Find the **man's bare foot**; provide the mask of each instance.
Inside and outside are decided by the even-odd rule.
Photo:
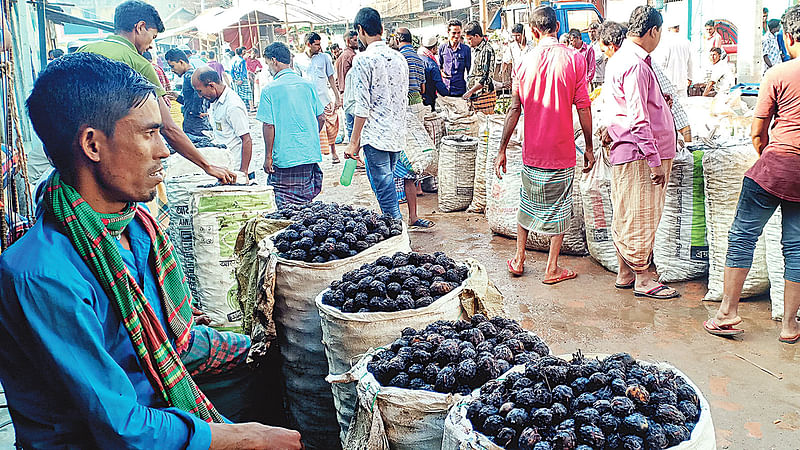
[[[800,321],[799,323],[796,317],[794,320],[784,318],[783,323],[782,329],[780,334],[780,338],[784,340],[795,340],[800,333]]]
[[[524,256],[522,258],[516,257],[507,261],[508,268],[511,273],[515,275],[521,275],[524,271],[524,263],[525,259]]]
[[[718,311],[714,318],[714,323],[718,326],[723,328],[735,326],[741,323],[742,321],[741,317],[735,314],[733,315],[729,315],[723,314]]]
[[[544,284],[550,285],[559,283],[559,282],[575,278],[577,277],[577,273],[569,269],[565,269],[557,266],[556,271],[552,272],[546,272],[543,281]]]
[[[621,271],[617,276],[614,284],[618,287],[624,286],[630,288],[633,284],[635,280],[635,275],[632,273],[624,273]]]
[[[664,285],[648,276],[638,276],[634,286],[634,293],[645,293]],[[674,296],[678,293],[674,289],[664,286],[666,287],[657,293],[657,297],[670,298]]]

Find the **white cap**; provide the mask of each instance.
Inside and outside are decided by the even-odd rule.
[[[438,42],[438,36],[436,35],[432,35],[424,38],[422,42],[422,45],[426,47],[431,47],[435,46]]]

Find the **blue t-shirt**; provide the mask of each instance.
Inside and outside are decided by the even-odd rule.
[[[263,88],[256,116],[257,120],[275,126],[275,138],[272,152],[274,168],[289,168],[305,164],[318,163],[322,160],[317,116],[324,114],[324,107],[317,95],[313,84],[306,80],[290,69],[284,69],[275,75],[274,80]]]
[[[35,226],[0,256],[0,380],[4,386],[19,443],[25,448],[123,448],[208,449],[212,440],[209,425],[191,414],[175,408],[167,408],[163,399],[154,390],[141,367],[130,339],[116,310],[91,271],[65,235],[59,231],[52,218],[40,215]],[[127,227],[132,250],[119,249],[125,263],[140,286],[169,337],[174,338],[165,322],[164,311],[153,272],[148,262],[151,245],[149,236],[140,224],[134,221]]]

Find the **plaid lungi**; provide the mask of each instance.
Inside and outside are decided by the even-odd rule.
[[[330,153],[330,145],[335,143],[339,128],[339,122],[338,115],[335,109],[333,108],[334,104],[330,103],[324,107],[325,124],[320,132],[321,152],[326,155]]]
[[[269,185],[273,186],[277,206],[280,208],[287,204],[300,204],[310,202],[322,191],[323,173],[317,163],[300,165],[288,168],[282,168],[274,167],[274,173],[269,174],[267,181]]]
[[[251,346],[251,341],[248,336],[233,332],[219,331],[206,326],[194,325],[190,333],[190,342],[186,349],[180,356],[181,360],[192,377],[225,373],[239,366],[244,365]]]
[[[651,171],[645,159],[612,166],[611,193],[613,216],[611,229],[613,241],[618,252],[631,269],[638,271],[646,270],[650,266],[656,231],[658,227],[664,206],[666,185],[654,185],[650,177]],[[665,179],[669,180],[673,159],[662,160],[662,166],[665,171]]]
[[[251,107],[252,95],[252,91],[248,80],[244,80],[241,84],[234,83],[235,89],[240,98],[244,101],[245,104],[248,109]]]
[[[522,184],[520,190],[520,206],[517,219],[520,226],[529,231],[549,235],[558,235],[566,232],[573,214],[572,201],[572,191],[575,168],[557,169],[542,169],[528,166],[524,166],[522,173]]]
[[[470,103],[473,110],[486,114],[494,114],[497,98],[496,91],[492,91],[486,93],[471,97],[470,99]]]

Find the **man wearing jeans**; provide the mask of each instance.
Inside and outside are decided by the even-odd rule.
[[[366,160],[367,175],[383,212],[395,218],[402,218],[399,207],[393,177],[395,166],[406,143],[405,113],[408,102],[409,69],[404,55],[388,47],[381,37],[383,29],[379,13],[373,8],[366,7],[359,10],[353,24],[359,39],[366,47],[365,51],[355,56],[348,82],[352,81],[354,85],[355,100],[353,109],[355,118],[352,135],[344,157],[359,160],[359,150],[363,148]]]
[[[784,315],[779,340],[790,345],[800,341],[800,325],[796,318],[800,301],[800,176],[800,136],[796,125],[800,120],[800,105],[796,100],[800,95],[800,62],[797,58],[800,54],[800,6],[793,6],[786,11],[782,19],[787,49],[793,60],[778,65],[766,72],[761,83],[751,131],[753,145],[761,156],[751,169],[746,172],[733,225],[729,233],[729,243],[724,274],[723,300],[715,316],[704,323],[704,327],[709,333],[720,336],[740,335],[744,331],[735,327],[743,320],[738,315],[738,306],[744,283],[752,263],[756,242],[767,222],[780,205],[782,216],[782,242],[785,265]]]

